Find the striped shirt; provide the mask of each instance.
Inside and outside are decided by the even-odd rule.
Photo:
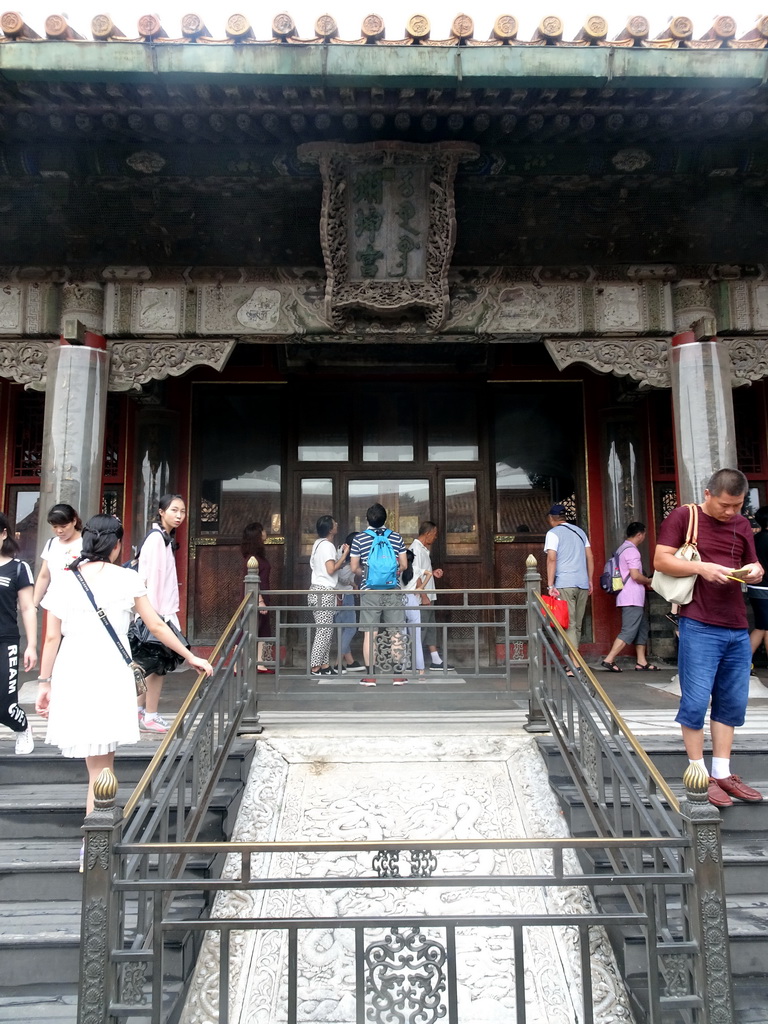
[[[369,589],[366,581],[368,557],[373,543],[373,538],[371,534],[364,532],[356,534],[350,547],[350,557],[359,557],[364,571],[363,579],[360,585],[361,590]],[[401,534],[391,531],[389,541],[397,557],[406,550]],[[383,527],[376,529],[376,534],[382,534],[388,528]]]

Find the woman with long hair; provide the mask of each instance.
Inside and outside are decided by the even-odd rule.
[[[86,812],[93,810],[93,783],[104,767],[113,768],[115,747],[139,741],[134,674],[96,612],[76,575],[78,570],[92,592],[97,608],[102,609],[127,651],[127,633],[132,613],[139,614],[153,635],[183,658],[190,667],[212,674],[212,666],[186,648],[152,608],[145,585],[137,573],[118,564],[124,527],[114,516],[96,515],[84,526],[82,555],[56,578],[42,602],[48,613],[36,705],[37,712],[48,719],[46,742],[60,747],[64,757],[85,758],[89,779]]]
[[[75,508],[66,503],[56,503],[50,509],[47,516],[47,522],[51,526],[54,536],[49,539],[40,554],[40,568],[34,586],[33,598],[35,607],[39,607],[41,601],[51,583],[52,575],[64,568],[80,555],[82,542],[81,538],[83,523]]]
[[[179,629],[179,587],[175,557],[178,544],[175,540],[175,532],[186,519],[186,506],[182,495],[169,493],[162,496],[158,502],[158,509],[152,529],[142,543],[138,556],[138,575],[145,585],[147,596],[152,607],[165,622],[171,621]],[[146,732],[166,733],[170,724],[157,712],[166,669],[162,659],[158,659],[154,667],[146,676],[147,692],[139,701],[138,715],[140,728]]]
[[[316,677],[337,675],[337,670],[330,666],[330,651],[334,631],[332,627],[336,606],[336,595],[337,575],[349,552],[348,544],[342,544],[338,554],[333,542],[339,526],[333,516],[325,515],[318,518],[316,525],[318,537],[313,546],[310,557],[311,583],[307,601],[317,625],[310,655],[311,675]]]
[[[266,637],[271,636],[268,608],[264,596],[264,591],[269,591],[270,587],[271,565],[267,559],[265,545],[267,534],[262,524],[258,522],[253,522],[244,527],[241,545],[241,552],[246,562],[252,557],[256,558],[258,565],[259,581],[259,612],[258,633],[259,637]],[[274,669],[267,668],[264,664],[266,644],[259,640],[257,654],[257,672],[274,674]]]
[[[8,518],[0,512],[0,724],[7,726],[16,734],[15,753],[30,754],[35,747],[31,724],[17,700],[20,642],[18,614],[20,610],[26,636],[26,646],[22,661],[25,672],[34,669],[37,664],[37,618],[33,595],[34,581],[29,565],[18,559],[19,547],[12,534]]]

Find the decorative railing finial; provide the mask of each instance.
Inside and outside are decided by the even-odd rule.
[[[118,781],[116,776],[110,768],[105,767],[100,773],[94,783],[94,803],[95,809],[108,809],[114,806],[118,790]]]
[[[703,802],[707,799],[707,795],[709,783],[709,775],[705,768],[699,764],[695,763],[690,763],[683,776],[683,782],[688,799],[695,802]]]

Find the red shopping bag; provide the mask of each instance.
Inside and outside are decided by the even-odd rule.
[[[547,595],[543,595],[542,600],[549,610],[550,616],[560,624],[563,629],[567,629],[569,625],[569,612],[567,602],[563,599],[554,597]]]

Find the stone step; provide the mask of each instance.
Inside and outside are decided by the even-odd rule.
[[[7,741],[0,749],[0,791],[5,785],[32,784],[49,784],[53,775],[57,782],[87,783],[87,773],[82,758],[63,758],[58,749],[38,743],[32,754],[21,757],[14,754],[12,744]],[[121,786],[132,790],[141,778],[158,747],[160,737],[153,737],[137,744],[118,749],[115,760],[115,773]],[[252,756],[254,744],[251,740],[242,739],[235,741],[222,774],[224,778],[238,778],[245,781]]]
[[[76,984],[79,968],[81,919],[81,901],[50,900],[45,902],[20,901],[3,906],[3,927],[0,933],[0,991],[11,986],[20,991],[26,986],[35,986],[44,972],[47,985]],[[177,896],[172,907],[164,916],[171,921],[177,913],[185,919],[201,917],[208,910],[205,894],[183,893]],[[191,933],[171,936],[165,947],[169,973],[173,975],[178,973],[183,958],[189,956],[193,943]],[[136,905],[130,899],[126,908],[126,919],[129,924],[136,921]]]
[[[726,895],[761,895],[768,892],[768,832],[750,833],[745,842],[733,842],[723,843],[723,853],[725,873]],[[586,850],[579,854],[583,869],[588,872],[612,873],[610,862],[605,853]],[[646,866],[651,869],[651,858],[646,858]]]
[[[765,912],[766,901],[763,897],[747,894],[728,897],[726,909],[728,933],[731,950],[731,969],[734,977],[751,978],[759,977],[768,978],[768,916]],[[632,984],[646,974],[646,958],[645,941],[640,929],[626,928],[622,936],[614,935],[614,947],[617,951],[623,976]],[[600,909],[606,913],[623,912],[627,910],[626,902],[609,896],[599,900]],[[680,903],[670,899],[667,904],[667,910],[673,922],[680,915]]]
[[[22,986],[0,986],[0,1024],[75,1024],[77,1017],[77,987],[76,983],[44,984],[38,982],[33,988]]]
[[[0,986],[33,986],[43,974],[48,984],[73,983],[77,978],[79,958],[81,905],[79,900],[51,900],[44,902],[21,902],[3,905],[3,928],[0,934]]]
[[[722,832],[724,842],[729,835],[746,838],[752,832],[768,832],[768,799],[760,803],[746,803],[736,800],[731,807],[721,809]],[[550,778],[550,783],[560,802],[571,836],[586,836],[594,834],[593,826],[577,789],[570,778]],[[758,790],[768,793],[768,781],[756,779],[752,782]],[[630,824],[629,802],[623,801],[626,827]],[[682,790],[678,790],[677,796],[682,797]],[[612,807],[610,800],[607,807]]]
[[[49,840],[5,840],[0,843],[0,902],[19,901],[80,900],[82,891],[82,877],[79,873],[79,839]]]
[[[682,788],[682,776],[689,762],[683,750],[680,737],[656,739],[645,744],[644,749],[656,767],[672,788]],[[732,769],[754,786],[753,779],[759,778],[768,779],[768,744],[763,737],[746,736],[742,739],[738,738],[734,748],[732,763]],[[558,776],[567,774],[567,770],[555,740],[547,735],[537,738],[537,743],[551,774]],[[604,758],[604,776],[608,778],[608,761]],[[704,759],[709,760],[710,755],[708,751]],[[765,797],[768,801],[768,790]]]
[[[44,839],[54,833],[61,838],[81,837],[81,828],[85,812],[86,786],[69,784],[3,786],[0,790],[0,835],[18,839],[37,838]],[[238,780],[221,780],[215,789],[207,818],[200,835],[200,840],[216,835],[224,823],[231,805],[239,797],[243,784]],[[124,804],[131,792],[130,787],[119,787],[117,804]]]

